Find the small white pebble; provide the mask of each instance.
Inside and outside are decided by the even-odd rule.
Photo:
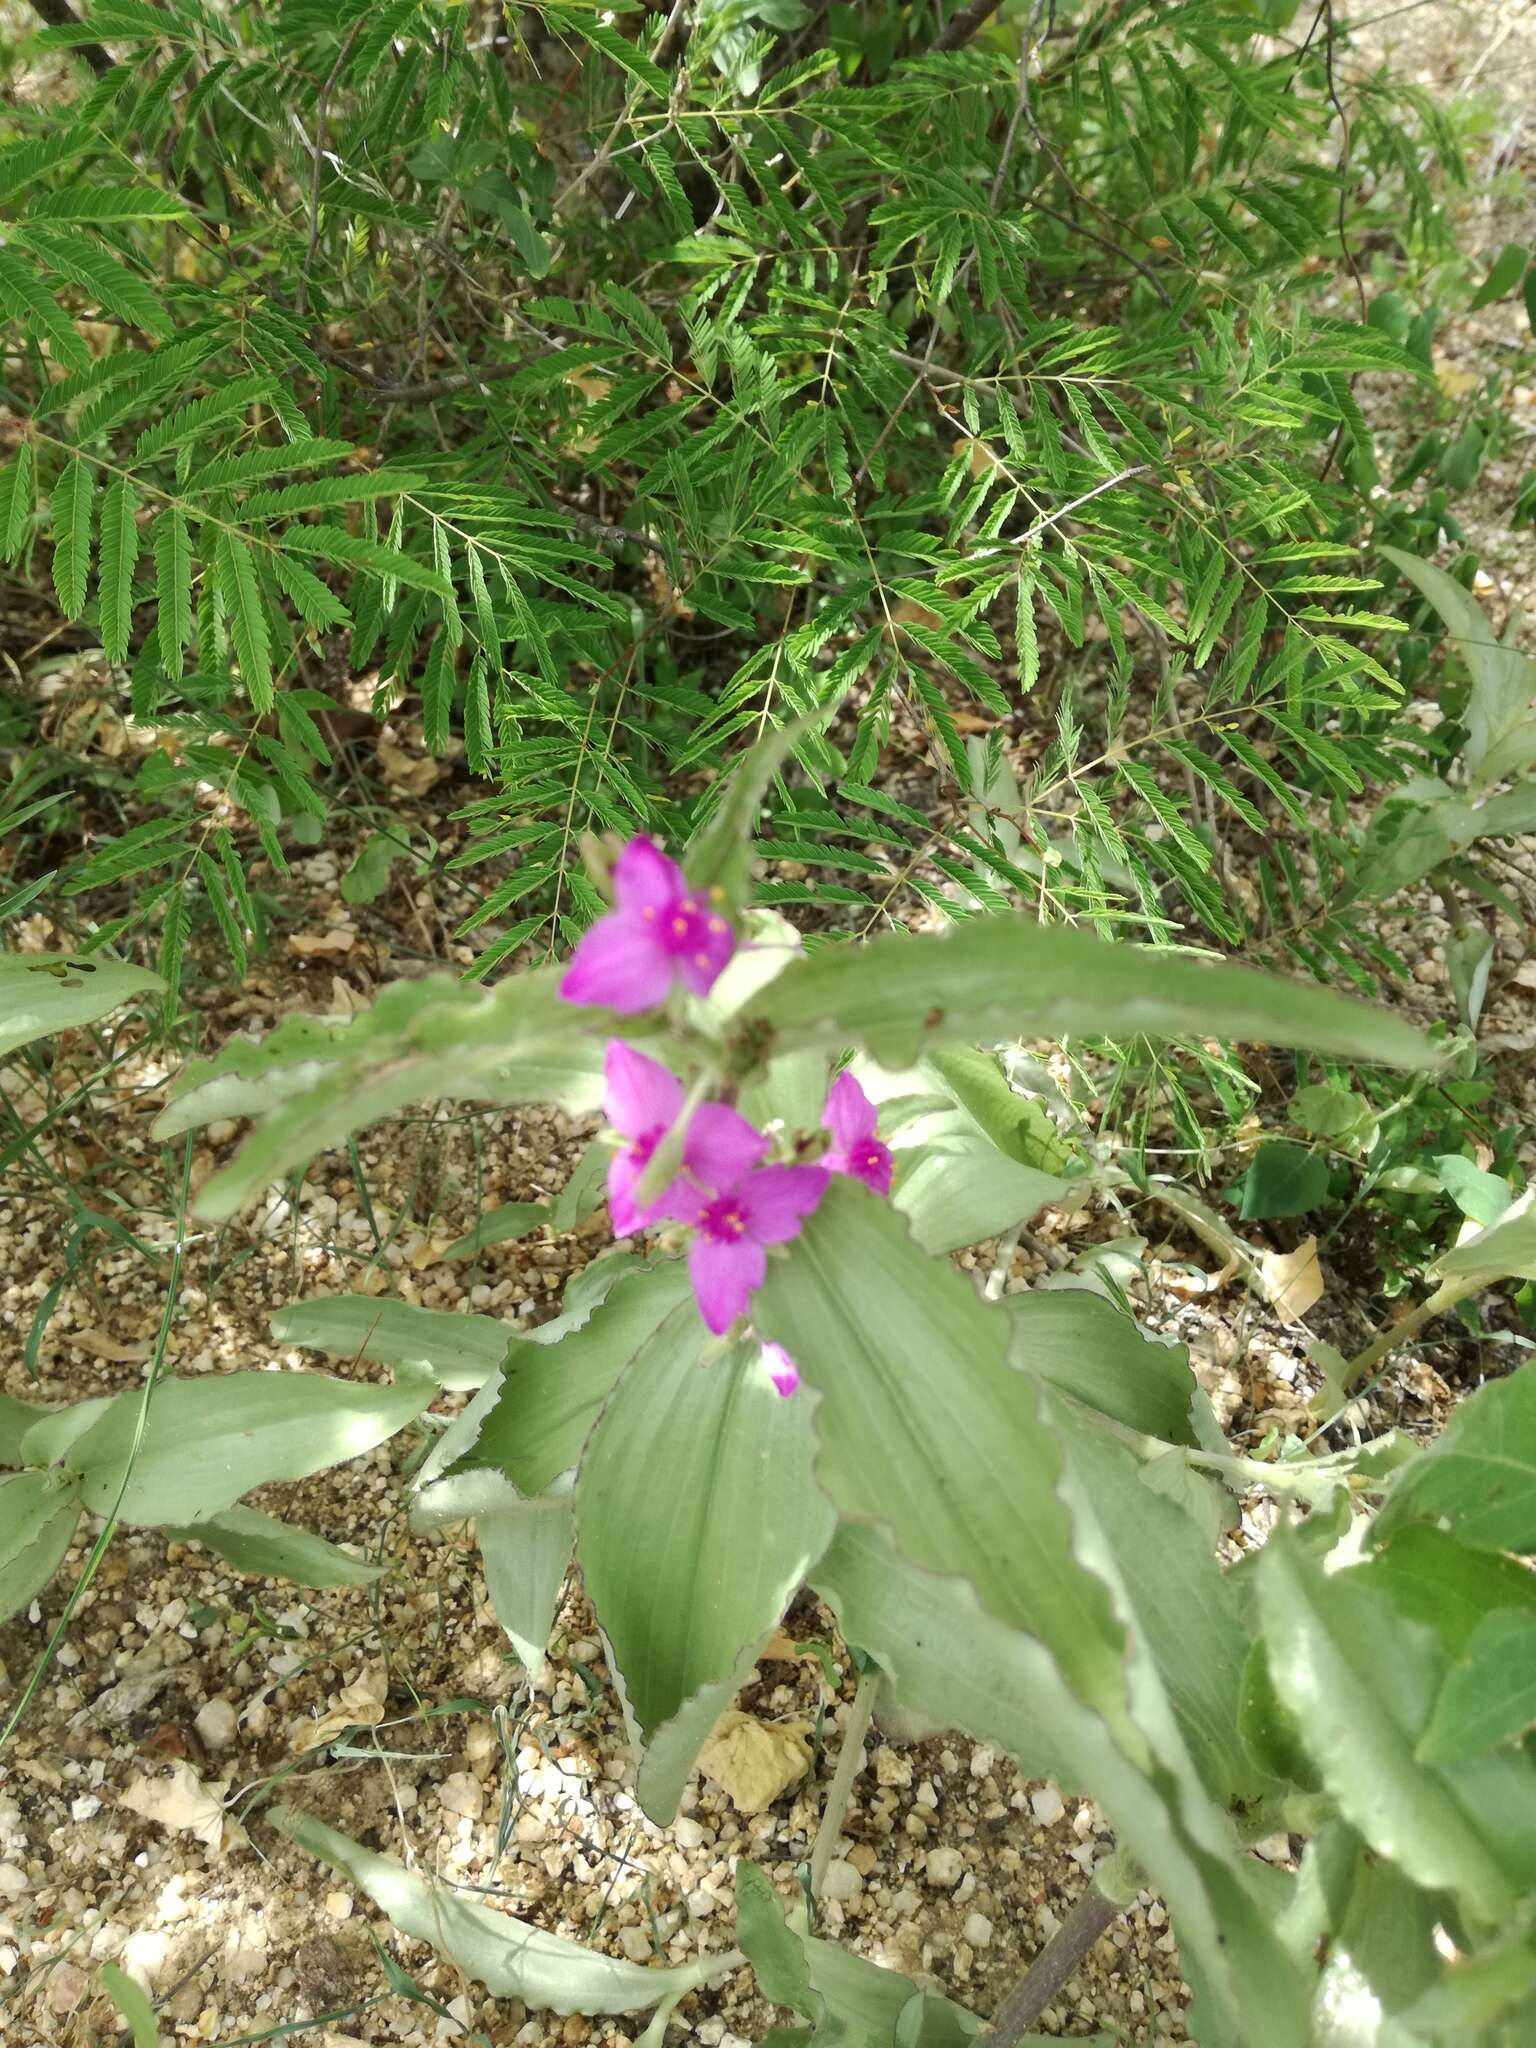
[[[964,1923],[962,1931],[964,1940],[974,1949],[981,1949],[989,1945],[993,1937],[994,1925],[990,1918],[978,1912],[972,1912]]]
[[[213,1698],[204,1702],[195,1715],[194,1726],[199,1737],[208,1750],[217,1751],[229,1746],[235,1738],[238,1724],[236,1712],[231,1703],[222,1698]]]
[[[0,1895],[8,1897],[17,1897],[28,1891],[30,1882],[24,1870],[14,1863],[0,1863]]]
[[[855,1866],[845,1859],[835,1858],[828,1864],[823,1883],[823,1896],[830,1900],[847,1903],[863,1890],[863,1878]]]
[[[1048,1784],[1030,1793],[1030,1806],[1038,1823],[1043,1826],[1052,1826],[1063,1817],[1065,1807],[1061,1795],[1054,1785]]]
[[[936,1847],[927,1853],[924,1870],[925,1882],[934,1889],[947,1889],[957,1884],[964,1873],[964,1858],[959,1850],[951,1847]]]
[[[690,1917],[694,1919],[704,1919],[710,1917],[717,1910],[718,1902],[712,1894],[700,1888],[687,1894],[685,1904]]]
[[[335,1920],[344,1920],[350,1917],[354,1907],[354,1901],[351,1894],[343,1891],[333,1891],[326,1894],[324,1903],[327,1914]]]
[[[484,1792],[478,1780],[470,1772],[459,1772],[449,1776],[438,1790],[438,1801],[446,1812],[477,1821],[484,1811]]]

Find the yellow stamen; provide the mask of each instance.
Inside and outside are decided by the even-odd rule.
[[[670,924],[673,933],[680,936],[686,933],[688,926],[687,920],[682,917],[674,917]]]
[[[653,922],[657,915],[655,907],[650,905],[646,905],[642,907],[641,913],[643,920]]]
[[[704,951],[699,951],[694,955],[695,964],[701,968],[707,968],[709,964],[709,956]]]
[[[728,929],[726,921],[718,917],[712,917],[709,921],[709,930],[715,934],[722,934]]]

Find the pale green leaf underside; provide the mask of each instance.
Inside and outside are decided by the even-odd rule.
[[[0,954],[0,1057],[36,1038],[93,1022],[138,994],[162,989],[161,977],[149,970],[107,958],[64,954]]]

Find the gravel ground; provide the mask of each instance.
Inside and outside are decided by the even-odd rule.
[[[710,1779],[697,1780],[673,1829],[657,1830],[634,1807],[626,1748],[590,1612],[572,1588],[545,1665],[523,1673],[487,1605],[472,1544],[411,1536],[400,1513],[403,1438],[335,1473],[255,1501],[389,1566],[377,1587],[311,1593],[242,1576],[203,1549],[128,1530],[108,1552],[57,1660],[0,1767],[0,2032],[19,2047],[96,2048],[122,2024],[98,1991],[95,1965],[116,1959],[152,1992],[165,2038],[229,2044],[308,2021],[323,2048],[475,2038],[493,2045],[630,2041],[641,2023],[557,2019],[486,1998],[423,1945],[395,1937],[367,1902],[263,1825],[258,1798],[281,1776],[285,1798],[375,1847],[492,1894],[536,1924],[632,1958],[680,1960],[731,1946],[731,1863],[750,1854],[785,1892],[810,1845],[852,1689],[785,1641],[772,1644],[741,1704],[758,1719],[822,1723],[811,1774],[762,1815],[743,1817]],[[373,1216],[344,1157],[317,1164],[300,1197],[198,1241],[188,1257],[167,1368],[190,1374],[319,1361],[272,1345],[266,1317],[288,1299],[357,1291],[525,1322],[549,1315],[567,1278],[607,1243],[602,1211],[572,1240],[531,1238],[452,1265],[441,1254],[483,1208],[562,1186],[587,1134],[561,1117],[453,1112],[363,1136],[358,1149]],[[1020,1779],[1005,1759],[955,1736],[904,1746],[875,1733],[850,1804],[825,1906],[826,1931],[989,2012],[1067,1911],[1109,1843],[1094,1808]],[[156,1265],[112,1243],[72,1274],[60,1261],[62,1210],[47,1174],[85,1182],[97,1207],[131,1207],[150,1249],[170,1243],[174,1194],[147,1130],[166,1072],[133,1054],[81,1113],[51,1127],[31,1196],[0,1206],[0,1385],[29,1399],[74,1400],[137,1385],[162,1304]],[[1095,1240],[1143,1230],[1146,1320],[1183,1337],[1235,1441],[1297,1422],[1311,1390],[1304,1337],[1234,1290],[1207,1292],[1211,1254],[1151,1218],[1103,1211],[1045,1219],[1008,1269],[1012,1288]],[[1447,100],[1487,106],[1469,128],[1473,184],[1460,209],[1463,246],[1487,251],[1536,231],[1504,174],[1532,152],[1528,89],[1536,79],[1536,14],[1520,0],[1443,0],[1381,16],[1351,62],[1385,58]],[[337,1007],[431,958],[453,959],[430,888],[399,885],[373,910],[341,905],[335,855],[319,855],[295,874],[291,939],[236,995],[220,994],[202,1021],[205,1045],[298,1008]],[[1162,1905],[1146,1897],[1103,1938],[1043,2025],[1068,2038],[1107,2029],[1134,2043],[1184,2040],[1184,1989]],[[1534,394],[1517,386],[1515,434],[1461,517],[1484,557],[1490,610],[1536,606],[1530,535],[1509,533],[1507,511],[1536,435]],[[1476,1360],[1469,1347],[1409,1352],[1361,1420],[1433,1429]],[[1524,311],[1512,304],[1457,319],[1443,341],[1447,404],[1475,377],[1530,357]],[[0,1629],[0,1699],[26,1684],[94,1534],[89,1527],[33,1610]],[[770,2019],[746,1975],[686,2000],[677,2020],[709,2048],[760,2039]],[[1505,930],[1487,1029],[1528,1053],[1530,998],[1513,979],[1526,940]],[[1383,936],[1420,954],[1421,1000],[1443,1011],[1440,906],[1421,902]],[[1333,1272],[1313,1332],[1357,1344],[1369,1316],[1344,1272]],[[20,1355],[39,1303],[62,1282],[31,1381]],[[199,1140],[192,1177],[207,1177],[234,1135],[216,1128]],[[14,1065],[0,1079],[29,1122],[43,1111]],[[827,1618],[807,1602],[793,1634],[835,1644]],[[422,1994],[390,1987],[376,1938]],[[350,1713],[357,1731],[332,1746],[324,1717]],[[402,787],[415,757],[400,734]]]

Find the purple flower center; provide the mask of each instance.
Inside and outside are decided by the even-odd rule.
[[[727,920],[711,912],[692,895],[679,898],[666,906],[644,905],[640,912],[641,919],[653,928],[662,947],[668,955],[679,958],[691,958],[697,967],[708,968],[721,937],[730,931]]]
[[[868,1143],[854,1150],[850,1156],[850,1165],[853,1172],[882,1173],[889,1153],[884,1145],[876,1141]]]
[[[729,1244],[739,1241],[746,1233],[746,1217],[735,1195],[727,1194],[719,1197],[705,1208],[699,1217],[697,1227],[717,1242]]]

